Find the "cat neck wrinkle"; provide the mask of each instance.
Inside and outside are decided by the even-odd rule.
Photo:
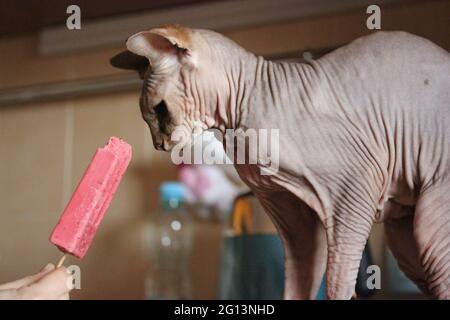
[[[226,76],[227,86],[227,92],[225,101],[222,99],[218,99],[217,114],[217,118],[219,119],[217,127],[221,130],[232,129],[236,129],[242,126],[242,121],[245,120],[246,111],[254,91],[256,80],[258,66],[263,63],[264,58],[255,56],[252,54],[247,52],[243,55],[240,51],[237,58],[230,62],[224,64],[225,68],[224,72]]]
[[[236,129],[241,128],[246,129],[252,127],[249,123],[249,114],[255,115],[256,114],[266,117],[275,112],[283,113],[283,111],[287,106],[298,105],[297,112],[307,111],[306,109],[310,105],[309,100],[308,89],[309,80],[314,72],[312,67],[308,64],[281,62],[277,62],[266,60],[262,57],[253,57],[253,59],[240,64],[239,82],[235,80],[236,92],[231,92],[231,100],[229,106],[233,113],[233,121],[230,122],[231,128]]]

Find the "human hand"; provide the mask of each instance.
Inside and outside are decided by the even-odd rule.
[[[72,275],[63,267],[56,269],[53,264],[47,264],[40,272],[9,283],[0,284],[0,300],[69,300],[69,292],[73,289],[72,280]]]

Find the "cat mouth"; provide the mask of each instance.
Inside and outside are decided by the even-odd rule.
[[[154,145],[155,149],[157,149],[159,151],[166,151],[166,152],[171,150],[171,147],[168,146],[168,142],[167,144],[166,141],[162,141],[162,142],[155,144]]]

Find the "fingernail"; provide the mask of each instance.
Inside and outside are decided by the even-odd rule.
[[[42,272],[50,271],[50,270],[54,269],[54,265],[52,263],[48,263],[41,271]]]

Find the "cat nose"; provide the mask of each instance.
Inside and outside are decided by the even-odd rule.
[[[153,145],[156,150],[164,150],[162,149],[163,147],[163,141],[159,140],[153,139]]]
[[[159,142],[158,142],[154,144],[154,146],[157,150],[162,151],[168,151],[167,144],[164,140]]]

